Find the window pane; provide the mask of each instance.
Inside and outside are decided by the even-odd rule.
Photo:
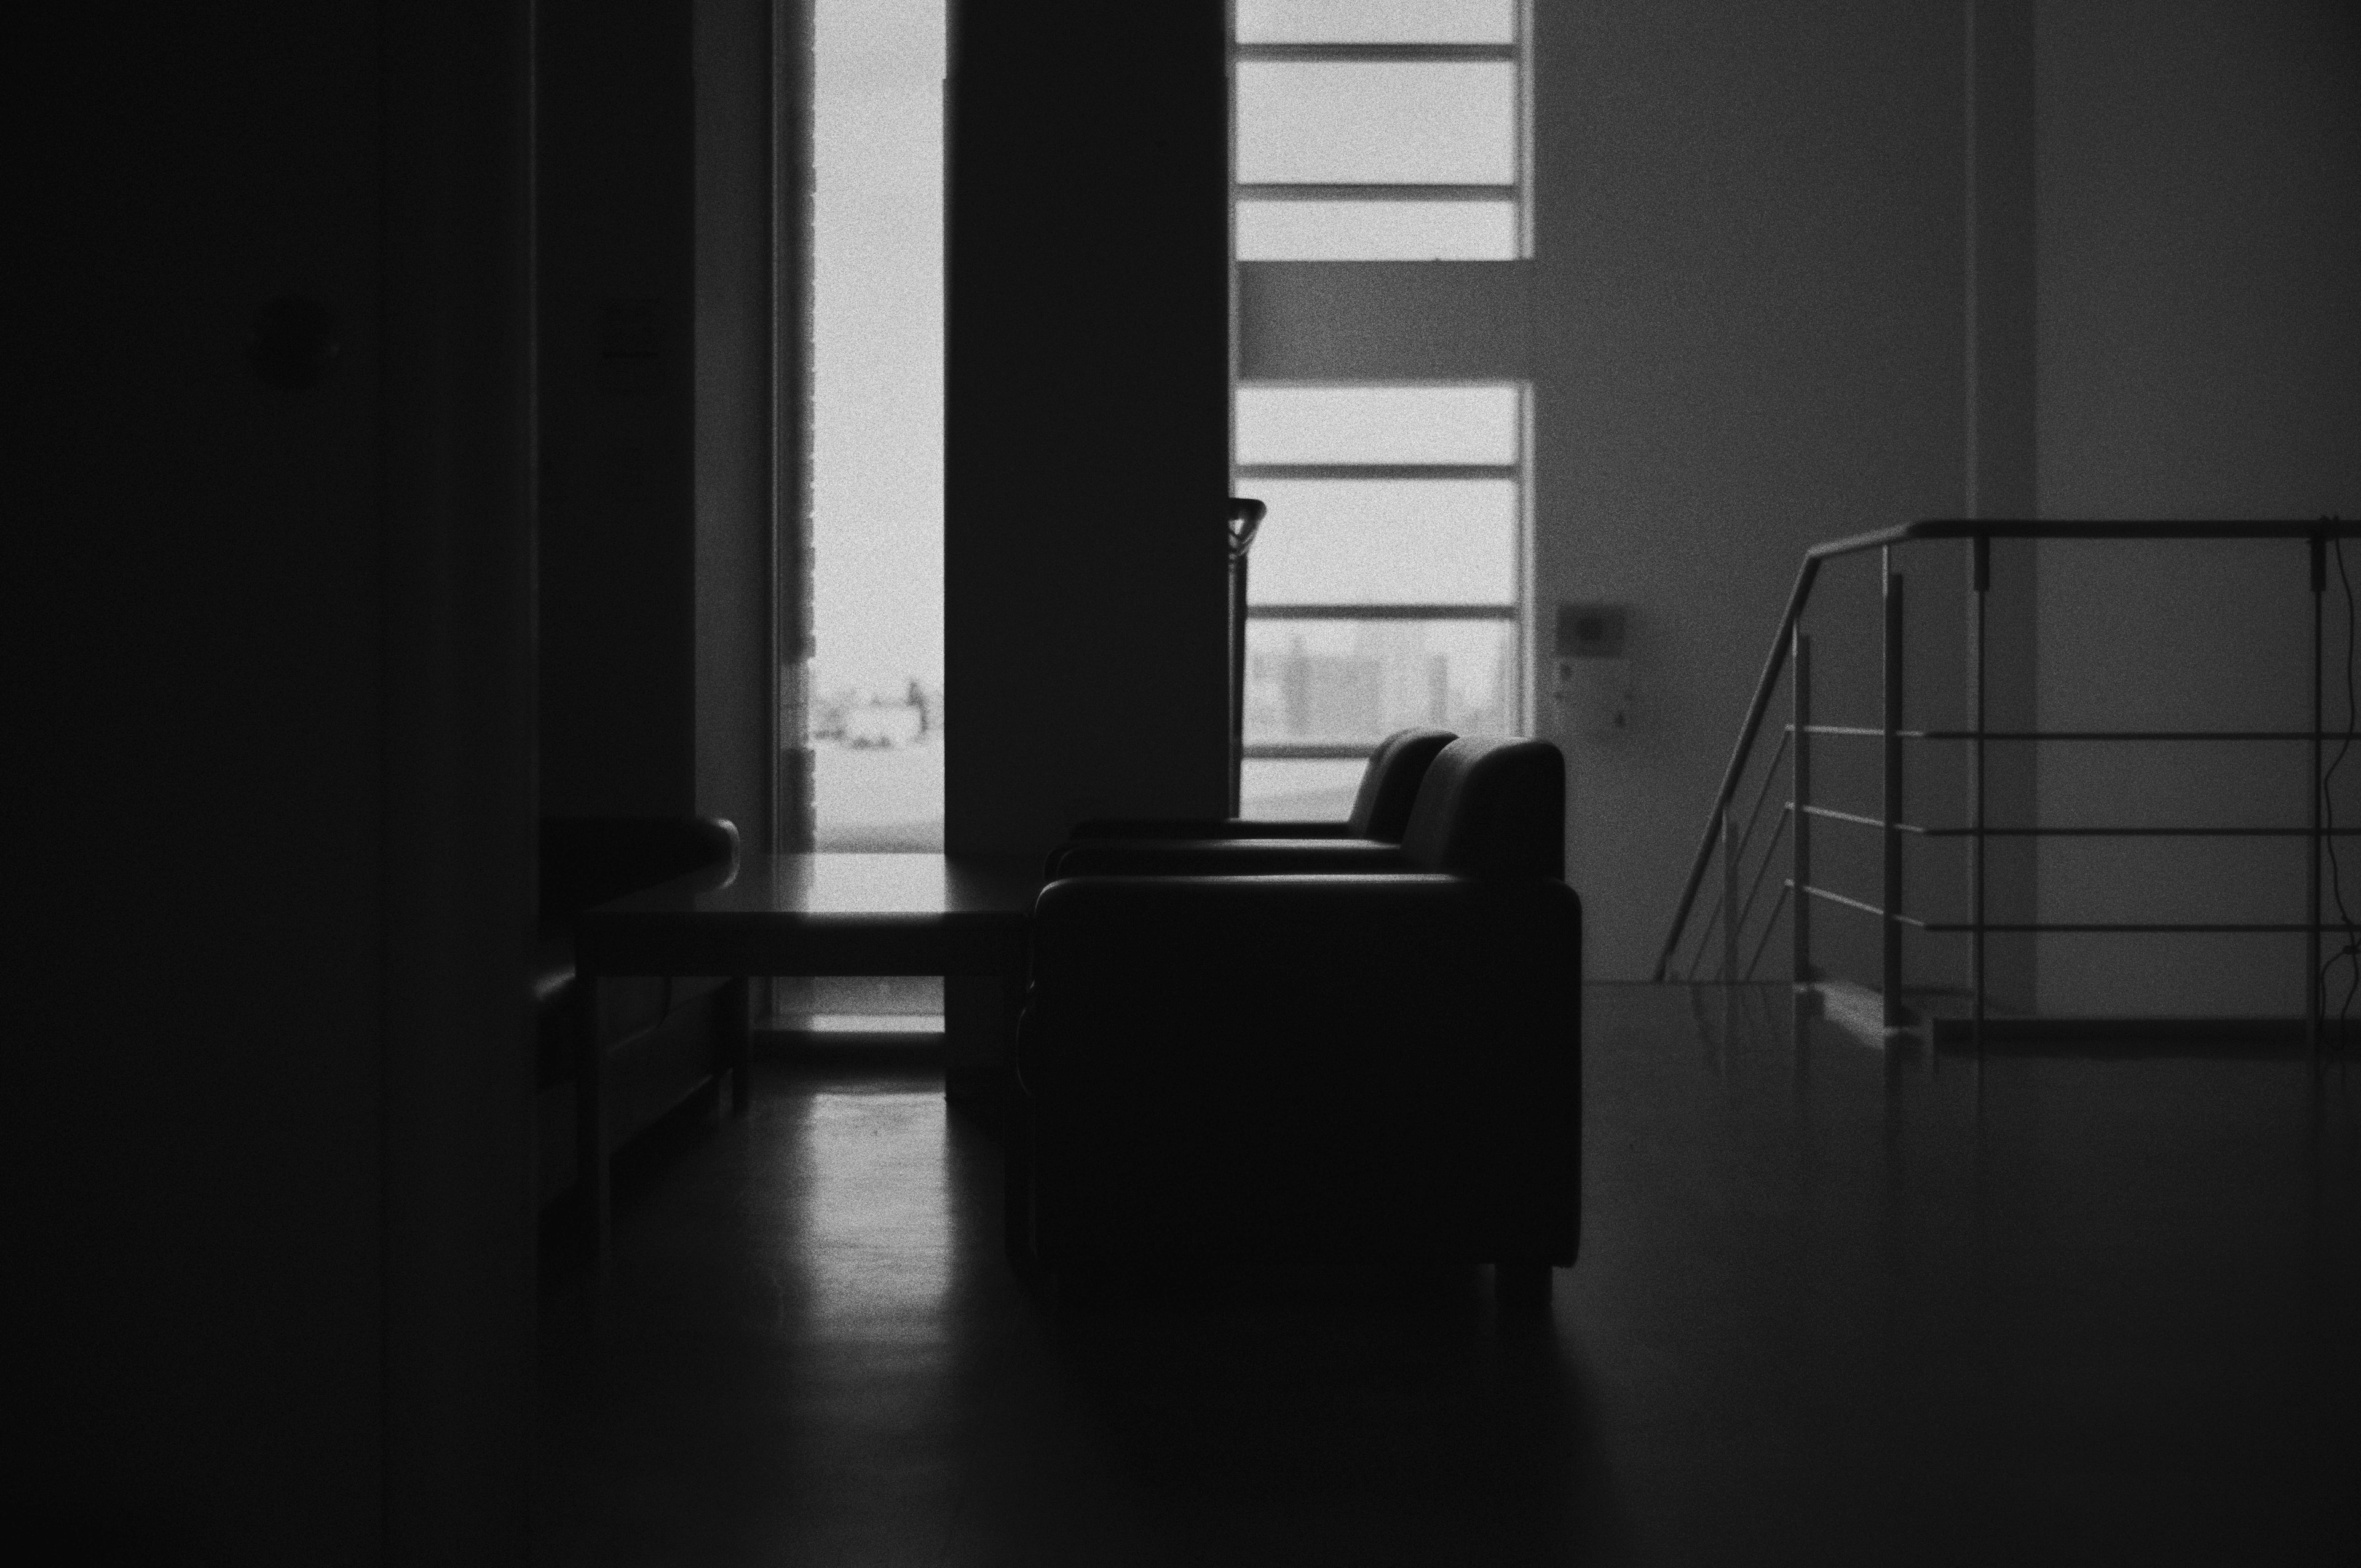
[[[1514,41],[1514,0],[1236,0],[1236,38],[1243,43],[1510,43]]]
[[[1237,203],[1236,252],[1240,260],[1490,260],[1517,258],[1518,238],[1515,204],[1509,201],[1398,202],[1390,201],[1279,201],[1247,199]]]
[[[1342,821],[1348,817],[1367,765],[1361,761],[1250,759],[1243,761],[1241,781],[1241,815],[1253,820]]]
[[[1395,183],[1510,184],[1515,180],[1515,65],[1511,61],[1326,62],[1243,60],[1235,66],[1236,178],[1242,183]]]
[[[1289,620],[1257,618],[1248,620],[1246,740],[1254,742],[1373,742],[1403,726],[1434,724],[1466,734],[1510,732],[1515,710],[1516,637],[1510,621]]]
[[[1246,480],[1244,488],[1270,507],[1248,557],[1248,589],[1253,603],[1349,603],[1510,604],[1515,598],[1518,486],[1510,479],[1287,480]]]
[[[1293,387],[1239,385],[1235,393],[1236,462],[1242,465],[1316,463],[1512,465],[1519,459],[1519,402],[1514,386],[1324,386]]]

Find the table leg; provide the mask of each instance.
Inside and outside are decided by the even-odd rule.
[[[578,1029],[576,1059],[577,1176],[584,1197],[588,1240],[595,1261],[603,1266],[607,1260],[610,1244],[611,1201],[608,1153],[609,1084],[607,1054],[601,1047],[600,984],[597,974],[577,967]]]
[[[1020,1080],[1018,1068],[1028,975],[1025,954],[1020,950],[1005,964],[1000,977],[1002,1020],[1005,1047],[1005,1065],[1001,1075],[999,1117],[1004,1160],[1004,1223],[1005,1249],[1010,1261],[1021,1269],[1031,1269],[1037,1257],[1034,1221],[1034,1151],[1033,1104]]]
[[[746,1113],[751,1104],[751,980],[743,975],[726,980],[719,1001],[722,1014],[720,1022],[729,1052],[729,1069],[732,1078],[731,1106],[734,1113]]]

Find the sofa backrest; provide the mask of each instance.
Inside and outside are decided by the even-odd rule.
[[[1426,771],[1402,841],[1406,860],[1419,870],[1482,877],[1532,876],[1564,878],[1564,762],[1557,746],[1545,740],[1499,737],[1459,739],[1443,747]]]
[[[1400,730],[1383,740],[1370,757],[1347,821],[1350,836],[1399,843],[1405,832],[1425,775],[1435,756],[1456,738],[1451,731],[1437,729],[1411,728]]]

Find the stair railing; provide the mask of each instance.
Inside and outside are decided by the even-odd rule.
[[[1973,1038],[1981,1045],[1987,1023],[1987,937],[2004,933],[2301,933],[2307,937],[2306,1040],[2317,1051],[2324,1030],[2321,856],[2330,839],[2361,835],[2361,828],[2326,827],[2323,745],[2333,739],[2323,726],[2323,609],[2329,542],[2361,536],[2361,523],[2326,518],[2310,522],[1927,521],[1824,543],[1805,553],[1654,967],[1655,981],[1671,980],[1686,942],[1696,949],[1678,978],[1697,981],[1718,946],[1718,980],[1752,979],[1783,908],[1790,914],[1791,979],[1799,988],[1816,979],[1808,953],[1814,905],[1850,909],[1881,922],[1881,1014],[1888,1030],[1912,1022],[1901,997],[1904,931],[1969,935]],[[2308,730],[2041,731],[1993,729],[1987,710],[1986,639],[1993,540],[2302,540],[2308,544],[2312,604],[2311,725]],[[1994,827],[1987,818],[1987,743],[2044,740],[2308,741],[2310,751],[2310,822],[2301,828]],[[2303,922],[1993,922],[1987,916],[1987,844],[1994,838],[2031,836],[2300,837],[2308,839],[2307,917]],[[1905,580],[1893,566],[1895,547],[1938,540],[1964,540],[1971,549],[1970,727],[1963,729],[1910,729],[1904,724]],[[1812,709],[1811,641],[1802,621],[1821,568],[1829,561],[1879,550],[1883,621],[1881,723],[1874,727],[1820,724]],[[1967,826],[1942,828],[1906,821],[1903,799],[1905,743],[1913,741],[1962,741],[1971,747]],[[1903,838],[1971,838],[1968,921],[1927,920],[1903,909]],[[1814,740],[1877,740],[1881,749],[1883,796],[1876,817],[1813,804],[1810,792]],[[1882,840],[1880,901],[1872,904],[1812,882],[1814,825],[1874,828]],[[1734,808],[1784,675],[1787,677],[1791,715],[1743,811]],[[1756,927],[1752,920],[1783,839],[1791,867]],[[1790,795],[1757,849],[1762,815],[1784,762]],[[1699,915],[1699,900],[1717,859],[1722,871],[1719,888]]]

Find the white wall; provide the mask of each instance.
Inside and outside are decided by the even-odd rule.
[[[1241,370],[1251,377],[1529,377],[1535,389],[1535,620],[1544,635],[1559,600],[1625,601],[1640,708],[1634,732],[1606,740],[1572,734],[1543,689],[1532,694],[1535,728],[1565,747],[1569,769],[1568,875],[1587,907],[1586,968],[1595,980],[1647,976],[1803,549],[1820,540],[1960,508],[1961,456],[1960,18],[1914,8],[1817,0],[1744,7],[1693,3],[1534,7],[1535,257],[1527,263],[1251,264],[1241,268]]]
[[[1962,433],[1960,27],[1956,11],[1829,0],[1538,8],[1539,175],[1532,364],[1537,390],[1539,599],[1626,600],[1640,708],[1635,733],[1609,740],[1560,735],[1570,762],[1569,874],[1587,905],[1587,971],[1596,980],[1642,979],[1650,969],[1803,549],[1815,542],[1961,508]]]
[[[2038,504],[2045,518],[2295,519],[2361,513],[2361,34],[2349,6],[2182,0],[2171,5],[2118,3],[2044,5],[2038,29]],[[2039,565],[2039,717],[2044,727],[2304,728],[2309,718],[2310,594],[2301,544],[2223,543],[2152,548],[2050,543]],[[2275,921],[2304,918],[2302,849],[2262,840],[2166,843],[2044,841],[2039,861],[2043,919]],[[2044,1014],[2285,1015],[2302,1008],[2301,938],[2044,938],[2038,1002]],[[2050,826],[2113,820],[2276,826],[2305,820],[2303,750],[2056,747],[2042,761],[2040,816]],[[2343,710],[2342,606],[2333,599],[2328,674],[2334,707]],[[2361,821],[2361,793],[2339,792],[2346,821]]]

